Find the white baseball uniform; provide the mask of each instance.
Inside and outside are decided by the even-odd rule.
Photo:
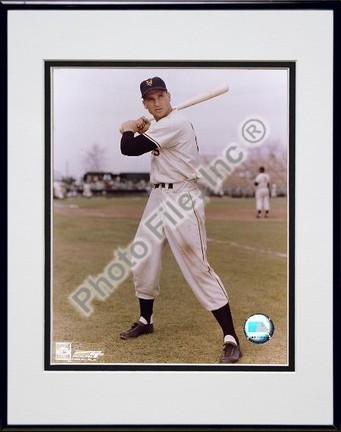
[[[223,307],[228,301],[228,296],[221,280],[208,263],[206,255],[206,237],[204,201],[196,181],[199,176],[196,170],[199,166],[199,154],[196,137],[192,124],[179,112],[173,110],[169,115],[152,124],[144,135],[158,147],[152,154],[150,179],[154,185],[137,231],[134,242],[142,241],[147,242],[149,254],[132,269],[137,298],[148,299],[156,299],[160,289],[159,285],[161,268],[161,259],[165,241],[167,241],[186,280],[203,307],[208,310],[214,310]]]
[[[270,210],[269,191],[269,190],[268,186],[270,182],[270,176],[266,173],[259,173],[256,177],[254,182],[259,184],[256,187],[256,207],[257,211],[262,211],[264,208],[265,212]]]

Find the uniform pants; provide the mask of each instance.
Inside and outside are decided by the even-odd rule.
[[[144,258],[132,269],[137,298],[154,299],[158,296],[160,289],[160,280],[162,252],[167,241],[181,270],[183,275],[197,298],[204,308],[211,311],[222,307],[228,303],[228,296],[221,280],[208,263],[206,255],[206,239],[205,218],[203,197],[195,182],[189,181],[174,184],[173,189],[163,188],[152,189],[134,240],[135,243],[144,242],[147,246],[148,252]],[[176,285],[171,288],[177,290]]]
[[[269,189],[266,187],[262,188],[258,188],[256,191],[256,207],[257,211],[261,211],[264,209],[265,211],[269,211],[270,210],[269,193]]]

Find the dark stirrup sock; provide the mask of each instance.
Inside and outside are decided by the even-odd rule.
[[[143,318],[147,321],[147,325],[151,323],[151,319],[153,312],[153,307],[154,299],[150,300],[143,299],[139,298],[140,309],[140,313]]]
[[[212,312],[219,324],[222,329],[223,333],[224,336],[229,335],[233,336],[236,340],[238,345],[239,345],[239,340],[235,331],[234,327],[233,320],[229,304],[228,302],[227,304],[219,309],[213,310]]]

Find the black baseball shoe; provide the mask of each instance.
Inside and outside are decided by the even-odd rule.
[[[152,324],[145,324],[140,321],[134,323],[133,324],[130,329],[129,329],[125,331],[120,334],[120,338],[123,339],[135,338],[145,334],[153,333],[154,329]]]
[[[230,363],[236,363],[242,356],[242,354],[239,345],[236,344],[232,342],[228,342],[224,343],[223,351],[220,359],[220,363],[225,363],[223,364]]]

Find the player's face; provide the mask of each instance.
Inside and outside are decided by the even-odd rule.
[[[168,115],[172,110],[170,94],[168,92],[160,90],[154,90],[147,93],[143,100],[144,107],[148,110],[150,114],[154,116],[155,120],[157,121]]]

